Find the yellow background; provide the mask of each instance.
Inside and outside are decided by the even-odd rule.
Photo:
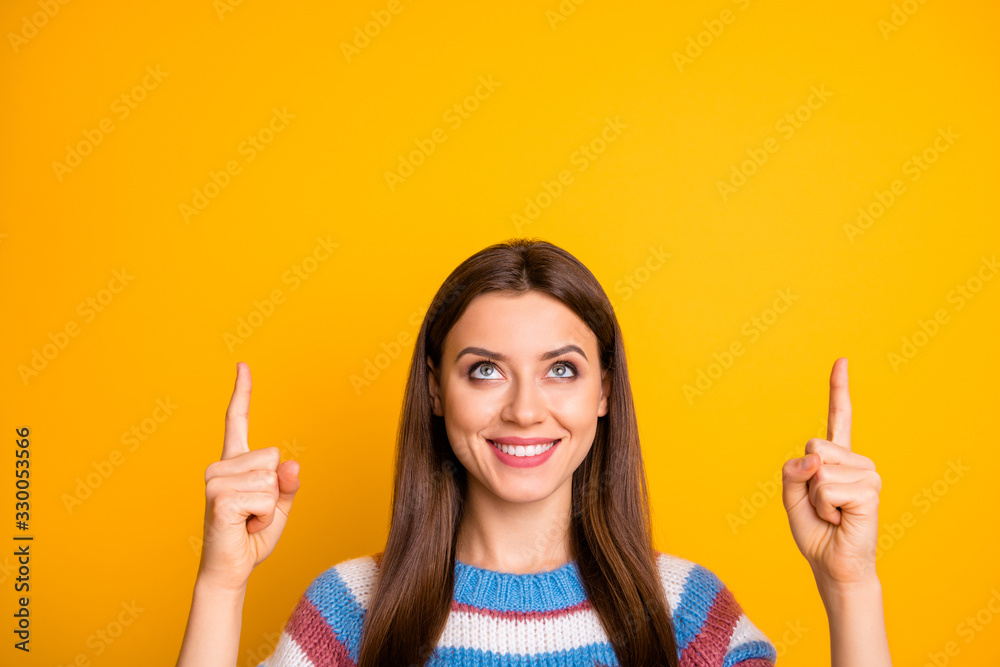
[[[435,3],[409,0],[350,58],[343,50],[388,3],[157,3],[72,1],[51,6],[21,0],[2,4],[0,291],[4,316],[1,412],[5,438],[0,511],[13,519],[13,429],[32,429],[32,652],[13,650],[13,546],[0,557],[2,664],[69,665],[81,655],[96,665],[173,664],[181,641],[198,561],[206,466],[221,453],[223,418],[239,360],[253,369],[251,448],[275,445],[300,453],[302,484],[289,525],[274,555],[253,573],[246,599],[239,665],[254,665],[312,578],[335,562],[380,550],[385,541],[395,428],[414,335],[434,291],[458,262],[485,246],[514,236],[537,236],[568,249],[590,267],[612,298],[625,334],[653,502],[658,547],[712,568],[778,648],[782,667],[828,664],[826,618],[809,569],[792,540],[773,474],[813,436],[824,436],[830,367],[838,355],[850,358],[855,450],[873,458],[883,479],[881,577],[895,665],[922,665],[955,640],[954,665],[995,665],[1000,653],[1000,617],[970,637],[957,631],[1000,587],[1000,531],[996,517],[999,280],[988,280],[960,309],[954,295],[1000,247],[995,203],[1000,137],[996,124],[1000,12],[995,2],[906,2],[912,16],[890,2],[610,2],[557,3]],[[228,347],[225,337],[277,288],[286,297],[244,342]],[[392,190],[385,176],[440,127],[446,139]],[[717,186],[771,137],[779,147],[727,198]],[[844,230],[898,178],[906,189],[860,236]],[[683,391],[737,340],[746,350],[690,402]],[[180,211],[231,160],[240,169],[197,216]],[[275,107],[294,116],[250,162],[240,145],[269,124]],[[283,278],[315,250],[320,236],[340,246],[295,288]],[[957,137],[914,182],[904,166],[949,128]],[[69,173],[53,167],[108,118],[114,127]],[[411,341],[359,391],[350,381],[403,333]],[[565,169],[573,180],[526,225],[513,221]],[[799,298],[753,341],[744,328],[765,315],[781,288]],[[905,364],[890,361],[940,308],[948,317]],[[134,278],[88,321],[77,305],[97,298],[122,269]],[[35,376],[20,373],[71,322],[80,328]],[[117,451],[119,464],[77,505],[64,500]],[[609,118],[625,126],[582,171],[579,149],[596,142]],[[111,645],[94,638],[116,620],[124,602],[142,609]],[[119,438],[144,422],[157,428],[131,452]],[[159,398],[179,406],[161,423],[151,421]],[[456,126],[445,112],[462,103],[478,107]],[[949,460],[969,468],[955,483],[944,482]],[[907,511],[916,518],[898,539],[889,530]],[[124,119],[121,98],[148,84]],[[789,137],[779,122],[795,112],[804,119]],[[803,111],[814,86],[831,94]],[[499,84],[472,101],[481,77]],[[670,255],[661,266],[651,262],[652,248]],[[914,498],[926,486],[936,502]],[[751,519],[731,527],[741,508]]]

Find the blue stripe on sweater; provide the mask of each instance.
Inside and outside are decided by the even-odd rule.
[[[564,609],[584,601],[587,597],[575,562],[570,562],[552,571],[527,574],[514,574],[483,569],[456,560],[454,598],[459,603],[497,611],[540,612]]]
[[[688,646],[702,629],[706,622],[709,611],[718,593],[723,588],[723,584],[715,574],[703,567],[696,564],[689,573],[684,584],[674,619],[678,650],[679,654]]]
[[[617,667],[619,664],[609,643],[598,644],[595,643],[577,648],[536,654],[499,654],[494,652],[465,648],[437,648],[426,663],[426,667],[438,667],[456,665],[467,667],[524,667],[528,665],[542,667],[569,667],[592,666],[598,662],[611,667]]]
[[[313,580],[305,592],[335,634],[336,638],[345,646],[356,665],[359,657],[361,634],[365,611],[351,593],[346,584],[337,573],[335,567],[331,567]]]
[[[753,658],[764,658],[770,660],[773,664],[776,660],[776,649],[770,642],[760,641],[750,641],[739,645],[730,650],[726,655],[723,663],[723,667],[732,667],[741,661]]]

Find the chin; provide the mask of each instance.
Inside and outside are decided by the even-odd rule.
[[[556,486],[552,484],[548,484],[540,485],[537,481],[533,482],[529,480],[519,480],[520,483],[505,484],[500,488],[491,488],[491,491],[500,498],[505,501],[513,503],[527,503],[534,502],[546,499],[554,493]]]

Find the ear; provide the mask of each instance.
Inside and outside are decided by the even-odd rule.
[[[610,371],[606,369],[602,375],[602,392],[599,403],[598,410],[598,416],[601,417],[608,414],[608,401],[610,394],[610,386],[611,380]]]
[[[437,416],[443,416],[443,411],[441,401],[439,395],[439,383],[436,369],[429,355],[426,360],[429,369],[428,376],[429,392],[432,400],[433,414]]]

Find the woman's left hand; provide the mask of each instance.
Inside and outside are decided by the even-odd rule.
[[[875,563],[878,532],[878,509],[881,480],[871,459],[851,451],[851,426],[852,412],[848,386],[847,358],[840,358],[835,361],[831,374],[827,439],[812,438],[806,444],[804,456],[787,460],[782,468],[783,501],[795,543],[809,562],[820,589],[876,581]]]

